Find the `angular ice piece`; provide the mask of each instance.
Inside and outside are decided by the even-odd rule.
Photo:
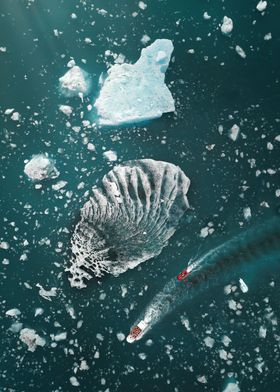
[[[242,58],[246,59],[244,58],[246,58],[246,54],[244,50],[238,45],[236,45],[235,49],[237,54]]]
[[[239,281],[241,291],[244,293],[248,292],[248,287],[242,278],[240,278]]]
[[[233,23],[232,19],[226,16],[224,16],[222,25],[221,26],[221,32],[226,35],[228,35],[232,32],[233,28]]]
[[[73,275],[69,279],[72,286],[79,288],[86,287],[85,281],[91,279],[94,275],[100,277],[106,273],[110,273],[116,276],[160,254],[169,239],[175,232],[181,218],[189,206],[187,196],[190,180],[179,167],[167,162],[157,161],[150,159],[132,161],[116,166],[104,177],[99,188],[94,188],[90,199],[83,207],[81,211],[81,218],[75,229],[71,240],[72,250],[71,266],[67,269]]]
[[[223,391],[224,392],[240,392],[240,389],[237,383],[233,381],[232,381],[228,383]]]
[[[229,137],[234,141],[236,141],[239,135],[240,131],[240,129],[238,125],[236,124],[235,123],[229,131]]]
[[[115,125],[143,121],[161,117],[163,113],[172,112],[175,110],[174,101],[170,92],[165,83],[165,73],[168,67],[173,49],[173,45],[171,41],[167,39],[158,39],[153,44],[141,50],[141,55],[138,61],[134,64],[116,64],[108,70],[108,76],[101,88],[100,94],[94,105],[100,118],[99,123],[109,125]]]
[[[73,108],[71,106],[67,105],[60,105],[59,108],[60,111],[66,115],[69,116],[72,114],[73,110]]]
[[[65,73],[65,75],[59,78],[60,85],[60,89],[62,94],[67,97],[80,96],[84,96],[88,94],[90,90],[91,84],[90,78],[87,72],[86,72],[79,67],[75,65],[70,70]]]
[[[16,308],[12,308],[14,309],[11,309],[5,312],[7,313],[4,313],[8,316],[12,317],[16,317],[20,315],[21,313],[22,312],[18,309]]]
[[[45,339],[44,339],[37,334],[35,330],[27,328],[25,328],[20,331],[20,340],[28,346],[28,351],[34,352],[35,351],[37,346],[44,346],[46,342]]]
[[[260,12],[261,12],[265,10],[267,6],[267,1],[260,0],[256,7],[256,9]]]
[[[39,288],[39,295],[43,297],[45,299],[51,301],[51,298],[49,297],[55,297],[57,294],[57,289],[56,287],[52,287],[50,290],[45,290],[38,282],[35,286]]]
[[[55,164],[53,160],[49,158],[47,154],[38,154],[33,156],[31,160],[27,162],[24,168],[25,173],[31,180],[36,181],[40,181],[46,179],[52,179],[58,177],[60,173],[58,171],[55,166]]]

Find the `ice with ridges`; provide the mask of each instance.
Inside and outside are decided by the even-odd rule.
[[[167,243],[168,239],[173,235],[180,220],[189,205],[186,195],[189,187],[190,181],[179,167],[169,163],[147,159],[128,162],[115,167],[103,178],[102,185],[98,188],[93,189],[93,193],[90,199],[83,207],[81,211],[81,220],[77,225],[71,240],[73,256],[68,271],[73,275],[70,279],[71,285],[80,288],[85,286],[85,280],[91,279],[93,275],[99,277],[106,273],[110,273],[116,276],[159,254]]]
[[[96,107],[100,124],[111,125],[116,125],[128,123],[139,122],[161,117],[163,113],[171,112],[175,111],[174,99],[165,83],[165,73],[168,67],[173,49],[173,45],[171,41],[167,39],[158,39],[153,44],[141,50],[141,55],[138,61],[134,64],[116,64],[108,70],[108,76],[101,88],[100,94],[94,105]]]

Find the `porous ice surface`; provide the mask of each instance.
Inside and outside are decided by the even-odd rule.
[[[63,76],[59,78],[60,88],[62,94],[67,97],[71,97],[78,96],[81,94],[84,96],[88,94],[90,89],[91,84],[90,79],[88,73],[83,70],[78,66],[75,65],[67,71]]]
[[[47,154],[38,154],[33,156],[31,160],[27,162],[24,168],[25,173],[31,180],[36,181],[40,181],[45,179],[52,178],[52,179],[58,177],[60,173],[59,172],[56,168],[53,160],[49,158]]]
[[[168,67],[173,49],[173,45],[171,41],[167,39],[158,39],[153,44],[141,50],[141,55],[138,61],[134,64],[116,64],[108,70],[108,76],[101,88],[100,94],[94,105],[96,107],[100,124],[114,125],[149,120],[155,118],[161,117],[163,113],[172,112],[175,110],[174,100],[168,88],[165,83],[165,73]]]
[[[105,273],[110,273],[116,276],[161,253],[163,247],[167,245],[167,241],[174,233],[181,217],[189,206],[186,194],[190,184],[190,180],[179,167],[170,163],[148,159],[142,159],[128,162],[114,167],[102,180],[102,185],[98,188],[94,188],[89,201],[85,203],[81,211],[81,218],[75,229],[71,240],[72,252],[71,265],[66,270],[71,272],[70,282],[73,287],[81,288],[86,286],[85,281],[91,279],[93,275],[100,277]]]
[[[44,339],[37,334],[35,330],[27,328],[25,328],[20,331],[20,340],[28,346],[28,351],[34,352],[35,351],[37,346],[44,346],[46,342],[45,339]]]

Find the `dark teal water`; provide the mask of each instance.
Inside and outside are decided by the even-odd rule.
[[[188,259],[213,248],[276,214],[279,202],[275,192],[279,187],[279,143],[274,138],[280,134],[279,90],[280,48],[279,14],[280,3],[270,0],[264,16],[255,9],[257,1],[163,1],[149,0],[145,11],[139,10],[138,1],[2,0],[0,4],[0,46],[8,49],[0,53],[1,213],[0,241],[6,241],[11,245],[8,250],[0,249],[1,275],[1,335],[0,390],[5,391],[135,391],[222,391],[231,375],[238,381],[241,391],[280,391],[279,343],[279,256],[267,257],[264,264],[254,266],[243,276],[250,289],[246,295],[237,290],[228,296],[224,294],[222,282],[176,308],[141,340],[132,346],[118,340],[117,333],[127,333],[133,322],[164,285],[185,267]],[[160,256],[116,278],[109,276],[100,283],[92,280],[87,289],[80,291],[70,288],[64,268],[69,258],[69,239],[79,215],[79,210],[87,198],[86,194],[111,167],[101,154],[106,150],[116,150],[119,163],[130,159],[151,158],[178,164],[191,179],[189,201],[193,208]],[[127,61],[135,62],[139,56],[143,34],[148,34],[152,40],[159,38],[173,39],[174,57],[165,76],[176,102],[176,112],[140,126],[82,129],[78,134],[66,125],[67,118],[58,110],[58,104],[69,104],[75,108],[75,115],[69,120],[72,126],[81,126],[80,114],[98,93],[98,77],[106,68],[105,50],[124,54]],[[47,152],[56,159],[61,179],[67,181],[66,192],[55,192],[47,181],[39,191],[23,174],[24,160],[39,152]],[[92,75],[93,91],[83,105],[79,99],[67,100],[59,95],[58,78],[63,75],[70,57]],[[25,327],[33,328],[48,341],[32,354],[9,329],[14,320],[4,315],[6,311],[16,307],[22,312],[18,319]],[[218,26],[225,14],[234,20],[232,37],[223,37]],[[59,287],[58,295],[50,302],[39,296],[36,282],[47,288]],[[235,143],[227,137],[227,131],[236,123],[241,127],[241,135]],[[16,123],[3,113],[8,108],[13,108],[21,114],[21,121]],[[67,331],[67,340],[59,342],[53,348],[50,335]],[[199,236],[200,230],[212,221],[215,232],[204,239]],[[227,306],[231,298],[243,306],[239,315]],[[240,45],[248,55],[244,61],[234,52],[235,45]],[[249,222],[244,221],[243,208],[250,206],[253,215]],[[96,153],[89,152],[84,143],[85,137],[96,146]],[[216,340],[211,350],[203,341],[208,335]],[[68,381],[74,374],[81,386],[75,388]],[[224,334],[232,339],[229,347],[225,347],[221,340]],[[181,316],[189,318],[190,332],[181,323]],[[266,339],[258,337],[261,325],[267,328]],[[227,361],[219,356],[222,348],[231,354]],[[76,311],[74,320],[66,310],[70,305]],[[78,369],[82,360],[86,360],[89,370]],[[37,307],[45,309],[41,316],[33,317]],[[208,22],[202,18],[205,10],[213,17]],[[97,13],[98,8],[109,12],[105,17]],[[201,375],[207,377],[206,385],[197,380]],[[265,42],[264,37],[270,31],[273,39]],[[85,37],[90,37],[94,45],[85,44]],[[72,12],[77,13],[77,20],[69,18]],[[122,297],[122,287],[126,287],[128,293]],[[27,261],[20,260],[22,253],[27,255]],[[255,168],[250,165],[252,158],[257,162]],[[61,32],[58,38],[54,34],[54,28]],[[224,128],[222,135],[218,132],[219,124]],[[206,147],[212,144],[216,145],[210,152]],[[131,17],[134,11],[140,12],[137,17]],[[267,143],[272,143],[273,149],[267,149]],[[43,244],[45,238],[49,239],[49,244]],[[195,54],[186,53],[194,48]],[[80,319],[84,324],[77,328]]]

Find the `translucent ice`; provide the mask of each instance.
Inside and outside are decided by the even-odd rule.
[[[73,256],[71,260],[70,272],[72,276],[70,279],[71,285],[80,288],[85,287],[85,279],[89,280],[94,275],[99,277],[106,273],[110,273],[116,276],[161,253],[163,247],[167,245],[167,241],[174,233],[181,217],[189,206],[186,195],[189,187],[190,181],[179,167],[169,163],[147,159],[128,162],[122,165],[116,166],[103,178],[101,187],[93,189],[93,193],[90,199],[83,207],[81,211],[81,220],[77,225],[71,240]]]
[[[55,164],[53,160],[49,158],[47,154],[37,154],[39,155],[34,155],[31,160],[27,162],[24,168],[25,173],[31,180],[36,181],[40,181],[49,178],[55,178],[59,176],[59,173],[55,166]]]
[[[88,94],[90,89],[91,84],[90,79],[88,74],[78,66],[75,65],[66,72],[65,75],[59,78],[60,85],[60,89],[63,95],[67,97],[80,96],[81,93],[84,96]]]
[[[171,41],[167,39],[159,39],[146,48],[142,49],[140,59],[134,64],[115,64],[108,72],[108,76],[101,89],[100,94],[94,105],[100,118],[100,124],[115,125],[143,121],[155,118],[161,117],[163,113],[172,112],[175,110],[174,101],[170,92],[165,83],[165,73],[168,67],[173,49],[173,45]]]

